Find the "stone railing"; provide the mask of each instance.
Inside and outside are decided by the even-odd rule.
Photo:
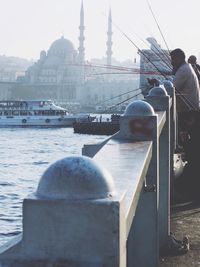
[[[169,199],[170,189],[170,176],[173,164],[173,156],[176,140],[175,107],[174,89],[171,83],[165,82],[165,88],[157,87],[151,90],[148,97],[143,101],[135,101],[128,106],[120,122],[120,131],[100,144],[83,146],[83,157],[68,157],[56,162],[48,168],[41,178],[36,193],[27,197],[23,203],[23,233],[0,248],[0,267],[7,267],[41,267],[67,267],[101,267],[155,267],[159,266],[159,253],[168,247],[170,235],[170,203]]]

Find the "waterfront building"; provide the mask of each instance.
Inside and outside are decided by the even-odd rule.
[[[66,99],[69,101],[76,100],[76,88],[78,84],[81,80],[79,68],[78,63],[78,54],[71,42],[62,36],[61,38],[53,42],[50,47],[48,51],[41,51],[39,60],[32,66],[26,71],[26,76],[18,78],[19,86],[22,88],[26,88],[27,92],[27,97],[38,99],[39,98],[52,98],[57,100]]]
[[[0,81],[0,100],[6,100],[11,98],[11,91],[13,87],[14,87],[16,83],[11,81],[9,82]]]

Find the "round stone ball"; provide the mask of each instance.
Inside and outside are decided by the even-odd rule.
[[[173,83],[169,80],[165,80],[164,79],[163,84],[166,90],[169,89],[173,88],[174,87]]]
[[[40,198],[57,199],[83,200],[88,199],[99,199],[111,197],[115,195],[114,185],[112,177],[109,172],[96,164],[94,160],[84,156],[70,156],[63,159],[57,161],[53,164],[45,171],[40,180],[38,186],[36,193],[36,196]]]
[[[152,96],[159,97],[168,96],[167,92],[164,87],[164,86],[161,87],[160,85],[159,87],[155,87],[150,90],[148,96]]]
[[[124,116],[151,116],[155,114],[153,107],[148,103],[144,101],[140,100],[135,100],[127,106],[125,111]]]

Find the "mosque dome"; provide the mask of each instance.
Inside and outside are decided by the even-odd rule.
[[[74,52],[74,47],[72,43],[72,42],[66,39],[62,36],[60,39],[56,40],[52,43],[48,52],[48,55],[56,55],[65,56]]]
[[[49,49],[46,57],[44,61],[43,62],[43,67],[48,68],[59,66],[63,64],[68,63],[74,62],[76,55],[76,50],[75,50],[73,45],[72,42],[66,39],[62,36],[61,38],[54,41],[51,45]]]

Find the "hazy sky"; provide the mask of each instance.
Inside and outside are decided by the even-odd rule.
[[[48,50],[52,42],[62,36],[72,41],[76,49],[78,48],[79,23],[81,0],[0,0],[0,34],[1,38],[0,47],[0,55],[15,56],[31,59],[37,59],[41,50]],[[143,41],[149,36],[154,36],[165,49],[165,45],[150,11],[146,0],[83,0],[84,4],[85,18],[85,37],[86,59],[90,59],[95,57],[100,58],[105,56],[106,48],[107,16],[111,6],[113,22],[119,27],[141,48],[146,48]],[[196,54],[199,58],[200,46],[200,35],[199,24],[200,0],[149,0],[154,13],[169,47],[171,49],[179,47],[185,50],[186,54]],[[134,58],[137,53],[136,49],[113,25],[113,56],[121,60]]]

